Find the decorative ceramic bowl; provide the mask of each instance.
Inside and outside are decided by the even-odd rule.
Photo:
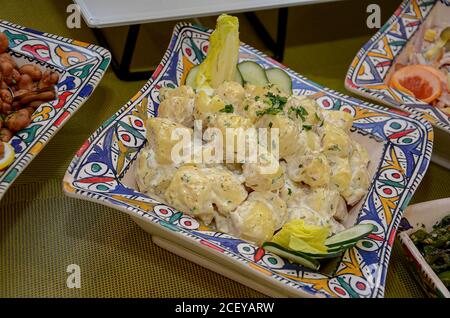
[[[432,123],[435,129],[435,147],[432,160],[450,170],[450,117],[440,110],[394,88],[385,85],[385,79],[396,58],[408,44],[409,40],[414,36],[436,5],[450,6],[450,2],[446,0],[405,0],[386,23],[360,50],[352,62],[347,73],[345,84],[346,88],[355,93],[409,113],[419,113]]]
[[[430,297],[441,297],[450,298],[450,293],[438,276],[428,264],[409,236],[421,228],[423,228],[428,232],[432,231],[433,226],[440,222],[446,216],[450,214],[450,198],[436,200],[417,204],[408,207],[405,212],[400,227],[402,232],[398,235],[406,257],[411,262],[411,269],[417,280]]]
[[[180,85],[193,65],[200,63],[207,50],[210,31],[186,24],[178,24],[175,28],[169,47],[152,77],[136,95],[87,140],[72,161],[65,175],[63,184],[65,193],[69,196],[100,203],[128,213],[139,225],[152,234],[155,243],[195,262],[272,296],[337,297],[383,297],[386,273],[393,242],[402,213],[422,178],[429,164],[433,137],[431,125],[421,117],[416,115],[404,116],[391,113],[387,109],[360,101],[330,90],[312,82],[279,64],[248,45],[241,45],[239,60],[252,60],[266,67],[281,67],[292,77],[294,94],[312,96],[324,109],[340,109],[349,112],[355,118],[351,135],[368,149],[371,160],[369,171],[373,178],[366,198],[351,210],[348,225],[359,223],[370,223],[376,226],[376,232],[346,252],[332,275],[311,271],[271,253],[249,242],[206,228],[195,219],[138,192],[134,176],[134,166],[137,153],[146,143],[144,123],[147,117],[156,115],[159,103],[159,89],[164,86],[176,87]]]
[[[6,169],[0,172],[0,199],[12,183],[47,143],[88,98],[101,79],[110,61],[110,54],[106,49],[90,44],[69,39],[19,26],[6,21],[0,20],[0,31],[6,34],[9,40],[10,52],[19,65],[32,63],[44,70],[52,70],[58,72],[60,77],[57,87],[57,98],[53,101],[42,104],[32,116],[32,122],[28,127],[16,133],[10,142],[15,151],[15,158],[12,164]]]

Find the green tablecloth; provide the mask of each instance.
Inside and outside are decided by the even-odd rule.
[[[0,203],[0,296],[5,297],[261,297],[259,293],[166,251],[153,244],[150,237],[123,213],[96,204],[64,197],[61,188],[61,179],[74,153],[94,130],[129,99],[145,82],[121,82],[109,70],[88,102],[58,133],[16,181]],[[381,3],[384,20],[393,12],[399,1],[365,1],[354,0],[289,9],[290,15],[285,63],[302,74],[326,86],[345,92],[343,81],[348,65],[357,51],[375,31],[365,28],[366,6],[371,2]],[[66,27],[66,6],[71,2],[45,0],[23,1],[0,0],[0,18],[32,28],[88,42],[95,42],[92,32],[86,27],[71,30]],[[410,275],[397,243],[392,256],[386,282],[386,297],[420,297],[425,296]],[[135,57],[138,63],[154,64],[166,47],[174,22],[147,25],[143,30],[144,41],[138,45],[138,53]],[[450,196],[450,172],[431,163],[427,174],[413,199],[413,203]],[[78,264],[81,269],[81,289],[66,288],[66,269],[69,264]],[[246,20],[241,16],[241,39],[257,47],[263,47]],[[276,24],[274,11],[260,13],[266,22]],[[213,26],[214,18],[201,19],[205,25]],[[119,27],[114,34],[121,35],[125,30]]]

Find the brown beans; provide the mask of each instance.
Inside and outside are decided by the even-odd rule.
[[[7,128],[1,128],[0,131],[0,141],[4,142],[8,142],[13,136],[13,133]]]
[[[6,115],[12,112],[13,110],[13,105],[9,103],[3,102],[2,101],[1,109],[1,113]]]
[[[9,40],[7,36],[4,33],[0,32],[0,53],[3,53],[8,49],[9,45]]]
[[[19,69],[20,74],[24,75],[25,74],[30,76],[33,82],[34,81],[40,81],[42,77],[42,73],[38,66],[36,65],[31,64],[28,64],[21,66]]]
[[[14,85],[18,83],[21,79],[21,75],[19,71],[18,70],[14,68],[12,72],[13,84]]]
[[[20,101],[13,101],[11,105],[11,110],[14,111],[18,110],[22,108],[22,104],[21,106]],[[8,112],[7,114],[9,114]]]
[[[17,67],[17,65],[15,61],[10,54],[6,53],[2,53],[1,55],[0,53],[0,63],[7,62],[14,66],[12,67]]]
[[[27,113],[28,111],[30,118],[35,111],[35,108],[34,108],[30,106],[23,108],[25,111],[26,109]]]
[[[26,96],[19,100],[22,105],[25,105],[36,100],[47,101],[55,99],[55,91],[51,90],[53,91],[48,91],[36,94],[31,94]]]
[[[8,103],[12,103],[13,99],[13,97],[8,89],[0,89],[0,97],[2,101]]]
[[[29,112],[25,109],[21,109],[19,110],[14,112],[7,116],[5,120],[5,124],[8,129],[13,132],[16,132],[22,129],[27,127],[30,124],[31,120],[31,116]]]
[[[31,76],[27,74],[22,74],[24,75],[21,75],[20,79],[17,84],[18,89],[21,90],[26,90],[30,91],[33,90],[33,80]]]
[[[45,71],[38,85],[39,90],[40,89],[52,86],[57,84],[59,77],[58,73],[57,73],[53,71]]]
[[[38,108],[39,106],[45,102],[46,101],[40,100],[36,100],[34,101],[29,103],[28,106],[34,109],[34,110]]]
[[[16,91],[15,90],[14,95],[15,97],[31,93],[31,90],[25,89],[20,89]]]
[[[5,84],[12,85],[13,83],[13,72],[14,68],[12,64],[8,62],[1,62],[0,65],[0,71],[2,72],[3,78],[3,80],[7,83]]]
[[[13,55],[8,52],[9,41],[7,36],[0,32],[0,140],[5,142],[10,140],[15,132],[25,128],[30,124],[32,115],[41,104],[56,98],[55,86],[59,80],[59,74],[54,71],[48,70],[43,72],[39,66],[34,64],[25,64],[18,67]]]

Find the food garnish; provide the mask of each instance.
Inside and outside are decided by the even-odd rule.
[[[344,230],[328,238],[330,231],[329,227],[308,225],[302,220],[294,220],[285,224],[281,230],[275,234],[271,241],[263,244],[265,249],[278,255],[285,257],[306,267],[317,270],[320,266],[319,261],[340,256],[347,249],[352,247],[360,240],[366,237],[374,231],[374,226],[367,224],[359,224]]]
[[[410,236],[413,242],[424,257],[426,261],[435,272],[447,288],[450,289],[450,215],[446,215],[437,225],[433,226],[433,230],[429,233],[423,229],[419,229]]]
[[[285,94],[292,94],[292,81],[289,75],[279,68],[270,68],[265,70],[262,66],[253,61],[243,61],[238,64],[239,48],[240,44],[239,37],[239,22],[237,18],[223,13],[217,20],[216,28],[210,37],[208,53],[202,63],[191,68],[186,77],[185,84],[197,90],[202,90],[211,95],[213,90],[225,81],[233,81],[243,85],[247,83],[262,87],[270,83],[277,85]]]
[[[202,89],[209,90],[212,88],[216,88],[222,83],[226,81],[233,81],[235,77],[237,63],[240,43],[239,38],[239,18],[223,14],[218,17],[217,21],[216,28],[210,37],[210,42],[207,55],[204,61],[199,66],[194,82],[197,89]]]
[[[408,65],[395,72],[391,78],[390,85],[401,91],[413,96],[427,103],[431,102],[438,98],[442,93],[442,85],[439,77],[432,68],[422,65]]]
[[[285,248],[301,252],[314,254],[327,253],[327,248],[324,242],[329,235],[330,231],[328,227],[323,227],[305,224],[304,220],[299,219],[288,222],[284,225],[282,229],[275,234],[271,241]]]
[[[0,142],[0,171],[3,170],[9,166],[13,161],[15,157],[15,152],[13,147],[8,143],[4,142]]]

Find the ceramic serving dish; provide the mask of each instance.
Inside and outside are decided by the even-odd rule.
[[[15,151],[15,158],[12,164],[6,169],[0,172],[0,199],[18,176],[56,133],[83,104],[89,97],[101,79],[110,61],[110,54],[106,49],[90,44],[69,39],[19,26],[6,21],[0,20],[0,31],[7,35],[10,45],[10,53],[19,65],[31,63],[37,65],[43,70],[47,69],[56,71],[60,77],[57,87],[57,98],[53,101],[41,105],[33,115],[31,124],[26,128],[18,132],[10,141]]]
[[[432,160],[438,164],[450,169],[450,117],[440,110],[417,99],[385,84],[385,79],[396,59],[421,27],[424,22],[433,10],[438,10],[442,6],[448,7],[450,4],[449,0],[405,0],[386,23],[360,50],[350,65],[345,81],[346,88],[355,93],[393,107],[401,111],[410,113],[415,112],[421,113],[425,118],[431,122],[435,129],[435,145]]]
[[[417,280],[430,297],[441,297],[450,298],[450,292],[429,265],[414,244],[410,237],[411,234],[422,228],[429,232],[432,230],[433,226],[440,222],[446,216],[450,214],[450,198],[436,200],[417,204],[408,207],[401,222],[401,228],[403,231],[398,235],[405,255],[411,265],[411,269]]]
[[[345,110],[354,116],[353,137],[366,146],[371,158],[369,171],[373,179],[367,196],[351,211],[348,225],[356,223],[370,223],[376,226],[376,231],[352,249],[348,250],[339,263],[334,274],[311,271],[270,253],[251,243],[207,228],[194,219],[139,192],[135,183],[134,166],[136,155],[146,142],[144,123],[147,117],[156,115],[159,103],[159,89],[164,86],[177,86],[184,82],[184,78],[192,66],[201,62],[207,50],[210,31],[186,24],[178,24],[175,28],[169,47],[152,77],[134,97],[98,129],[84,144],[73,159],[65,175],[63,184],[65,193],[69,196],[100,203],[127,213],[142,227],[152,234],[155,243],[195,262],[272,296],[341,297],[383,297],[386,272],[393,242],[402,212],[421,180],[428,166],[431,154],[433,135],[431,125],[420,116],[412,115],[407,117],[389,112],[386,108],[372,105],[330,90],[312,82],[280,64],[247,45],[241,45],[239,59],[255,61],[265,67],[281,67],[292,77],[294,94],[311,95],[323,108]]]

